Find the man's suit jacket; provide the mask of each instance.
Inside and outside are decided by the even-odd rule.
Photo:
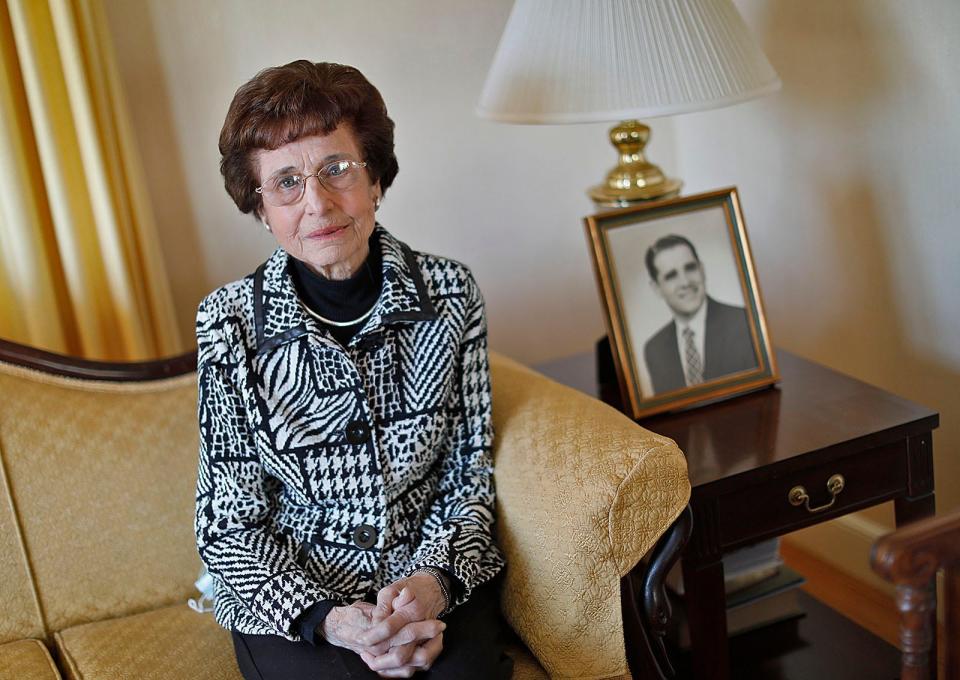
[[[708,381],[732,373],[757,367],[758,363],[753,349],[746,311],[744,308],[720,303],[708,296],[705,325],[703,381]],[[654,393],[660,393],[685,387],[686,383],[678,347],[676,321],[671,321],[656,333],[644,346],[644,357],[652,382]]]

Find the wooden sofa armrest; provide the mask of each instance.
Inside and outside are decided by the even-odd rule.
[[[508,559],[502,608],[508,621],[553,677],[613,678],[628,675],[621,604],[621,577],[627,576],[684,509],[691,494],[684,456],[672,441],[643,429],[624,415],[588,396],[559,384],[492,352],[492,368],[499,542]]]
[[[634,678],[666,680],[677,675],[669,657],[664,642],[672,612],[670,600],[667,594],[666,577],[678,560],[691,535],[693,522],[691,509],[688,505],[660,538],[649,555],[649,559],[637,565],[631,573],[621,579],[621,601],[628,662]]]

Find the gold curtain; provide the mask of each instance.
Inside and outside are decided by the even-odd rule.
[[[54,351],[104,360],[141,360],[183,352],[143,171],[121,89],[104,12],[99,0],[0,0],[0,337]]]

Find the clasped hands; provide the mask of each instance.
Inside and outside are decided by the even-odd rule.
[[[324,638],[330,643],[356,652],[370,669],[387,678],[408,678],[418,671],[429,669],[441,651],[445,624],[437,619],[446,604],[444,596],[434,578],[430,574],[416,573],[385,587],[378,592],[376,605],[361,601],[346,606],[333,608],[325,618],[321,631]]]

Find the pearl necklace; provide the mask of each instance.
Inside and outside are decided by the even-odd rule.
[[[316,319],[328,325],[339,327],[347,327],[352,326],[361,322],[368,318],[372,313],[376,307],[376,301],[369,310],[355,320],[340,322],[328,319],[322,316],[309,307],[307,304],[301,301],[302,305],[307,312]]]

